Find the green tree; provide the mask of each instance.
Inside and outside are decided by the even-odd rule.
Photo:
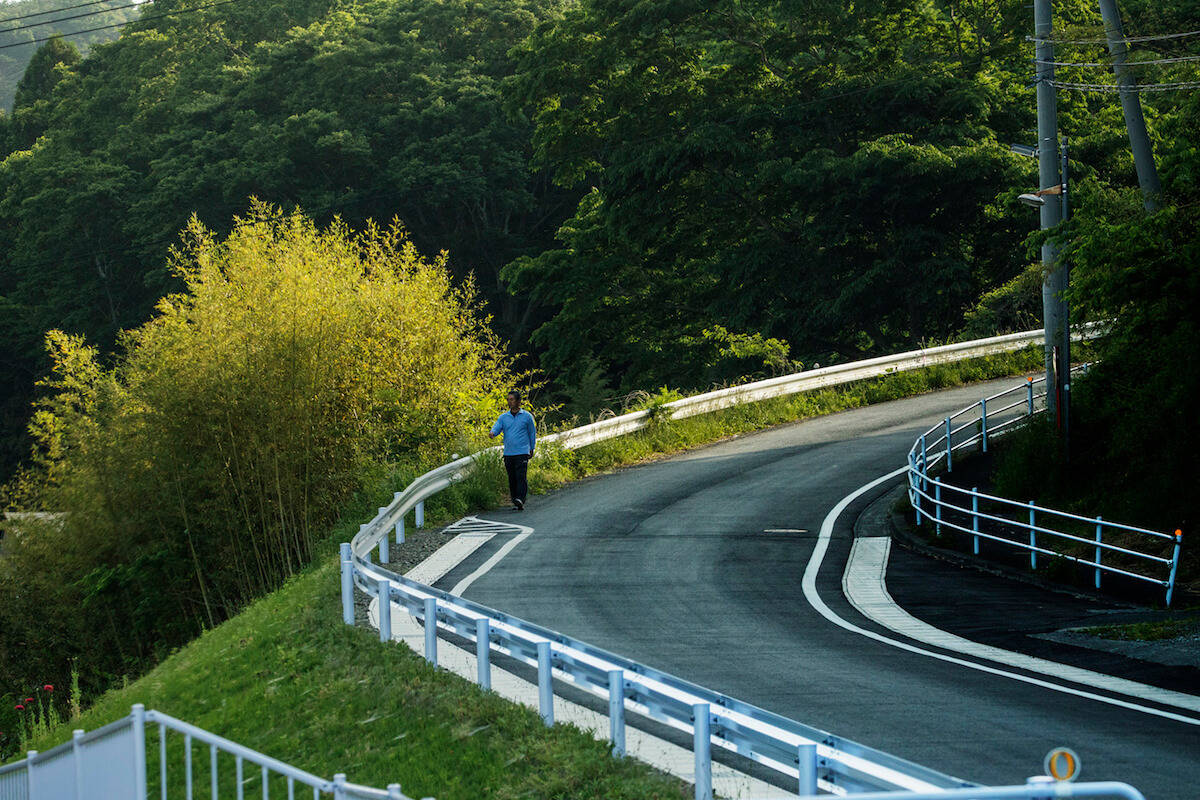
[[[858,357],[954,332],[979,293],[1019,273],[1018,245],[1030,222],[1002,214],[995,200],[1025,169],[996,142],[1029,116],[1011,113],[1006,83],[1016,50],[988,39],[1007,24],[1004,19],[982,21],[971,48],[952,46],[950,15],[932,5],[880,0],[846,13],[844,6],[819,2],[597,2],[584,2],[560,22],[544,24],[523,48],[511,98],[535,118],[535,160],[565,185],[591,185],[594,190],[559,234],[563,248],[514,262],[505,273],[513,286],[555,306],[555,317],[537,332],[551,373],[599,359],[629,381],[696,383],[702,380],[704,353],[678,353],[680,338],[703,343],[702,330],[717,327],[786,341],[807,360]]]
[[[110,368],[102,365],[99,353],[76,336],[52,331],[47,340],[56,370],[31,428],[39,443],[40,506],[64,514],[62,525],[11,537],[0,565],[0,631],[6,641],[17,641],[32,609],[17,599],[32,586],[54,587],[40,607],[64,609],[49,615],[68,632],[72,645],[59,655],[33,647],[24,662],[86,655],[90,670],[120,674],[225,618],[308,563],[321,536],[356,492],[370,486],[382,463],[438,463],[452,447],[460,452],[482,436],[512,377],[501,349],[478,317],[470,285],[454,288],[443,258],[424,261],[398,225],[354,235],[340,221],[321,231],[309,219],[258,204],[222,238],[194,220],[170,264],[187,288],[160,301],[155,319],[122,336],[123,354]]]

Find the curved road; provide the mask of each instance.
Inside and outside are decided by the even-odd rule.
[[[673,458],[581,482],[533,502],[527,513],[498,512],[495,518],[532,527],[535,533],[465,591],[468,598],[551,628],[775,712],[958,777],[988,785],[1014,784],[1042,771],[1042,757],[1055,746],[1070,746],[1084,763],[1083,780],[1121,780],[1136,786],[1151,800],[1200,798],[1200,726],[1119,708],[894,648],[830,623],[808,603],[800,585],[825,516],[844,496],[901,465],[914,439],[944,416],[1017,381],[1011,379],[884,404],[785,426],[710,446]],[[828,609],[859,627],[897,637],[854,611],[841,592],[841,579],[857,516],[887,485],[853,503],[838,519],[815,586]],[[487,557],[481,552],[438,582],[448,589]]]

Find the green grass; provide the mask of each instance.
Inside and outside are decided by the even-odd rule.
[[[380,787],[397,781],[411,797],[435,796],[440,800],[572,798],[675,798],[690,795],[690,788],[645,766],[611,758],[607,746],[589,734],[561,724],[547,730],[534,710],[510,703],[454,675],[432,668],[403,645],[382,645],[372,633],[342,624],[335,543],[349,540],[360,522],[373,516],[380,499],[416,475],[412,468],[380,470],[377,497],[362,496],[319,548],[319,561],[272,595],[173,654],[144,677],[99,698],[82,716],[40,733],[21,748],[44,750],[69,739],[71,728],[93,729],[128,714],[134,702],[162,711],[323,777],[344,771],[352,782]],[[534,491],[546,491],[576,478],[778,424],[985,379],[1020,373],[1040,367],[1041,351],[1033,350],[899,374],[837,388],[743,406],[680,421],[661,419],[642,432],[572,452],[547,447],[530,470]],[[506,487],[499,459],[491,459],[469,479],[431,499],[427,512],[432,524],[496,505]],[[262,793],[255,775],[246,786],[248,796]]]
[[[1200,617],[1177,619],[1122,625],[1099,626],[1081,629],[1081,632],[1094,637],[1122,641],[1159,641],[1172,639],[1200,632]]]
[[[1041,348],[1031,347],[1018,352],[929,367],[857,382],[842,386],[737,406],[717,412],[676,420],[660,418],[641,431],[594,444],[576,451],[548,447],[531,463],[530,476],[531,488],[536,492],[547,491],[568,481],[731,437],[781,424],[975,382],[1019,374],[1042,368]]]
[[[92,729],[128,714],[133,703],[160,710],[324,777],[345,771],[352,782],[381,787],[397,781],[410,797],[436,796],[440,800],[477,800],[481,798],[675,798],[687,795],[687,787],[640,764],[612,759],[605,744],[568,725],[546,729],[536,711],[511,703],[456,676],[432,667],[402,644],[382,645],[371,632],[341,623],[338,564],[328,558],[238,616],[204,635],[125,688],[108,692],[79,719],[35,738],[28,746],[41,751],[69,739],[70,728]],[[262,793],[256,770],[248,767],[247,797]],[[207,764],[207,753],[197,753],[198,763]]]

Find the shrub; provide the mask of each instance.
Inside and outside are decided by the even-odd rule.
[[[62,528],[14,538],[0,566],[0,600],[8,601],[42,582],[53,586],[56,601],[83,609],[81,623],[62,623],[95,643],[107,671],[120,672],[219,622],[309,563],[316,543],[359,489],[379,482],[380,462],[431,463],[482,436],[512,377],[500,349],[475,313],[472,286],[453,288],[442,258],[422,260],[398,225],[354,235],[338,221],[322,231],[304,217],[259,204],[222,240],[194,220],[170,260],[187,289],[160,301],[155,319],[123,336],[123,354],[109,367],[79,338],[51,331],[47,341],[56,369],[45,385],[52,392],[34,417],[42,507],[67,513]],[[0,601],[0,628],[29,625]]]

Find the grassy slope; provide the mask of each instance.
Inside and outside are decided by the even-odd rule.
[[[82,717],[36,737],[27,747],[41,751],[69,739],[71,728],[92,729],[129,713],[132,703],[143,703],[324,777],[345,771],[352,782],[381,787],[398,781],[410,797],[436,796],[439,800],[562,797],[683,797],[688,788],[643,766],[611,759],[607,747],[589,734],[561,725],[547,731],[534,710],[511,704],[455,676],[432,668],[402,645],[383,646],[367,631],[342,625],[336,559],[327,551],[320,561],[281,589],[176,653],[143,678],[101,697]],[[934,368],[656,426],[641,434],[596,445],[578,453],[547,452],[531,479],[544,490],[571,478],[770,425],[1038,367],[1042,355],[1037,351]],[[438,500],[444,510],[432,517],[460,515],[464,503],[478,505],[497,493],[503,480],[494,469],[482,471],[481,485],[458,485]]]
[[[436,796],[440,800],[476,800],[480,797],[674,798],[686,795],[686,787],[641,765],[612,759],[605,744],[570,726],[545,727],[534,710],[512,704],[456,676],[433,668],[403,645],[383,646],[368,631],[342,624],[336,559],[326,558],[278,592],[259,601],[237,617],[200,637],[141,679],[124,688],[110,692],[68,728],[92,729],[129,713],[132,703],[145,704],[325,777],[344,771],[352,782],[381,787],[398,781],[410,797]],[[70,737],[60,728],[30,743],[33,749],[44,750]],[[247,783],[248,797],[261,790]]]

